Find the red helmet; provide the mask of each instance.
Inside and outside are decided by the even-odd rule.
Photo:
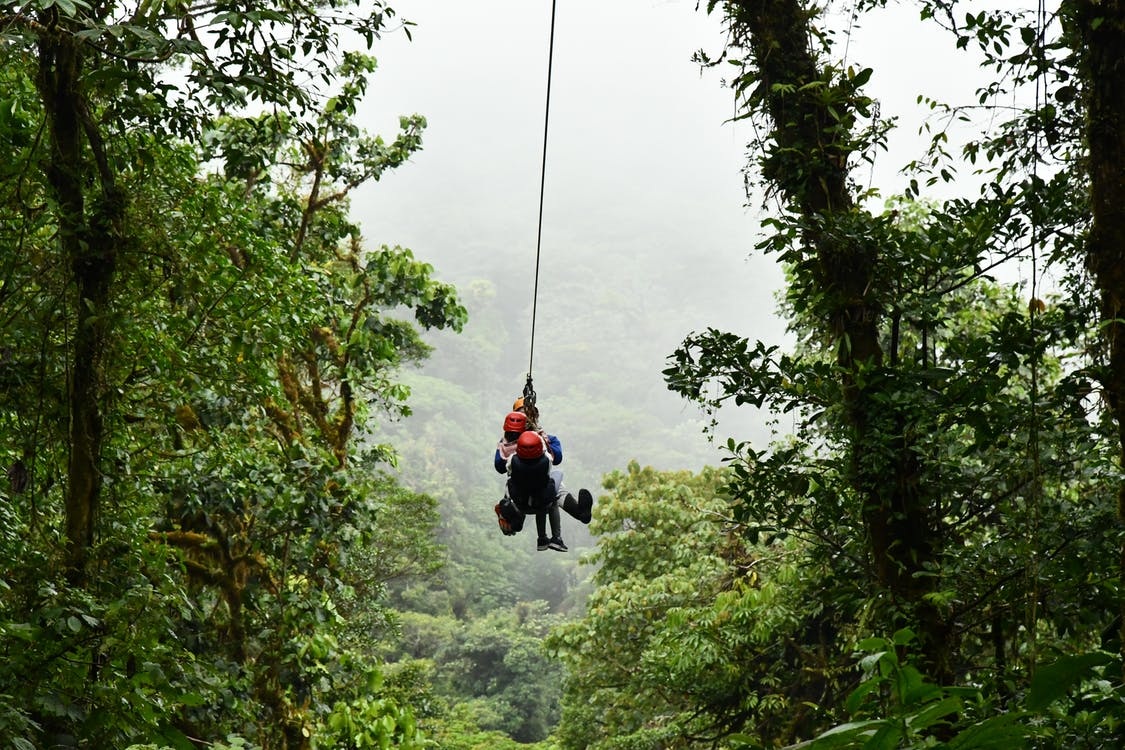
[[[525,431],[519,437],[517,443],[517,454],[521,459],[530,460],[536,459],[544,455],[544,447],[542,438],[535,431]]]
[[[517,411],[512,411],[505,417],[503,429],[504,432],[522,432],[527,429],[527,415]]]

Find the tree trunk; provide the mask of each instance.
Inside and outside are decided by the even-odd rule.
[[[94,527],[102,485],[101,457],[103,441],[102,374],[110,283],[114,273],[114,222],[121,213],[113,195],[104,193],[93,224],[87,222],[86,180],[88,169],[83,153],[84,104],[79,87],[82,64],[81,49],[71,35],[60,30],[40,36],[38,89],[45,108],[51,149],[47,170],[48,180],[58,205],[58,241],[74,278],[76,315],[72,338],[68,381],[69,451],[65,504],[66,562],[69,576],[74,584],[84,581],[87,556],[94,537]]]
[[[836,345],[847,424],[850,429],[851,481],[863,504],[862,514],[876,581],[917,622],[928,667],[940,679],[948,671],[950,627],[923,598],[932,586],[933,576],[918,576],[937,555],[927,500],[919,490],[921,465],[910,438],[910,424],[875,396],[886,387],[897,387],[883,370],[884,356],[879,336],[881,312],[871,293],[873,276],[881,248],[855,240],[840,239],[847,233],[827,231],[835,221],[845,220],[856,211],[847,184],[852,92],[842,83],[816,83],[826,80],[811,47],[811,21],[814,15],[801,0],[732,0],[726,7],[736,41],[751,51],[757,79],[750,103],[769,115],[774,127],[769,135],[775,143],[762,160],[763,175],[778,189],[804,220],[803,242],[812,260],[816,282],[827,301],[822,322]]]
[[[1125,3],[1121,0],[1076,0],[1075,5],[1078,31],[1082,39],[1083,71],[1086,87],[1086,135],[1089,151],[1091,227],[1087,243],[1087,260],[1100,296],[1103,337],[1108,360],[1102,383],[1108,406],[1117,424],[1121,463],[1125,468],[1125,322],[1121,319],[1125,313],[1125,159],[1125,48]],[[1121,483],[1117,493],[1118,518],[1125,523],[1125,483]],[[1125,581],[1125,548],[1124,544],[1120,550],[1119,575]],[[1122,617],[1121,648],[1125,656],[1125,621]],[[1120,606],[1125,616],[1124,598]]]

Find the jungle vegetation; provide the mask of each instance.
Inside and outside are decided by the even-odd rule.
[[[553,403],[578,403],[590,416],[563,435],[606,450],[574,473],[602,483],[589,532],[573,529],[570,556],[540,555],[497,534],[490,510],[501,485],[488,460],[510,386],[456,374],[523,360],[523,343],[506,329],[508,295],[480,278],[447,283],[411,250],[363,237],[348,202],[360,185],[389,177],[421,147],[425,118],[407,114],[391,137],[365,134],[355,117],[375,61],[363,49],[411,27],[382,2],[234,3],[38,1],[0,4],[0,136],[9,156],[0,166],[0,494],[0,744],[16,748],[548,748],[604,750],[791,748],[1106,748],[1123,744],[1125,447],[1125,185],[1125,5],[1115,0],[1062,0],[1052,7],[914,0],[920,17],[949,31],[952,54],[978,54],[989,79],[965,104],[930,100],[929,148],[904,166],[909,189],[888,196],[856,176],[883,152],[896,118],[864,91],[880,72],[843,59],[841,16],[806,0],[711,0],[698,10],[721,17],[727,33],[693,62],[726,70],[739,117],[756,123],[746,166],[748,198],[765,218],[757,247],[784,266],[788,347],[713,328],[688,333],[662,373],[668,387],[702,410],[702,419],[645,411],[627,370],[637,337],[621,336],[621,370],[577,372]],[[675,455],[673,435],[706,427],[708,414],[733,405],[779,415],[772,442],[730,439],[704,455]],[[633,300],[637,320],[675,326],[677,309]],[[606,336],[595,309],[568,324]],[[886,0],[856,0],[844,15],[876,13]]]

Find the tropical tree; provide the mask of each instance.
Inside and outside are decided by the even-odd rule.
[[[945,201],[919,212],[907,203],[871,210],[873,194],[851,180],[851,170],[878,153],[893,122],[863,90],[878,71],[843,64],[833,54],[833,33],[820,8],[806,2],[718,2],[730,35],[723,57],[740,71],[733,81],[742,117],[756,118],[762,138],[750,146],[754,167],[775,206],[758,249],[776,254],[789,273],[785,308],[801,346],[792,355],[713,329],[687,338],[665,375],[675,391],[712,406],[727,399],[796,413],[796,438],[768,447],[730,444],[736,519],[746,522],[752,535],[797,535],[808,542],[809,555],[831,570],[817,599],[831,603],[837,661],[873,631],[887,636],[909,625],[921,672],[942,682],[963,681],[1001,704],[1020,692],[1046,655],[1101,646],[1115,649],[1116,573],[1082,576],[1083,559],[1104,559],[1120,543],[1108,533],[1118,481],[1114,445],[1088,396],[1097,382],[1111,390],[1112,356],[1104,368],[1086,358],[1095,305],[1079,261],[1107,245],[1084,245],[1088,165],[1077,86],[1092,100],[1113,89],[1113,75],[1102,84],[1089,70],[1104,69],[1098,46],[1077,54],[1079,36],[1118,22],[1115,9],[1064,3],[1055,26],[1045,13],[1001,9],[960,14],[956,2],[921,2],[922,17],[947,24],[962,49],[973,45],[1002,76],[978,93],[980,105],[999,95],[1038,91],[1035,102],[951,154],[949,129],[935,129],[932,149],[913,163],[909,199],[975,165],[985,184],[979,195]],[[998,288],[989,277],[1000,262],[1022,257],[1037,274],[1052,261],[1066,282],[1057,298],[1042,296],[1036,274],[1023,298]],[[967,122],[972,111],[932,102],[933,110]],[[1111,119],[1090,104],[1104,135]],[[1105,321],[1108,277],[1100,282]]]
[[[379,2],[369,14],[351,14],[346,3],[331,1],[294,9],[266,5],[247,12],[232,6],[144,2],[131,8],[111,3],[10,3],[0,6],[0,28],[4,29],[7,59],[15,63],[16,92],[34,85],[43,129],[35,143],[45,150],[33,176],[47,204],[46,224],[57,233],[58,257],[73,279],[65,301],[75,317],[69,345],[73,352],[67,385],[68,457],[65,490],[67,556],[72,580],[81,581],[100,503],[106,410],[103,372],[116,321],[110,310],[118,266],[129,261],[127,215],[131,199],[124,183],[130,172],[130,152],[142,146],[129,136],[139,128],[142,140],[151,132],[161,143],[173,138],[200,139],[205,126],[216,116],[255,102],[296,114],[315,113],[322,93],[307,79],[328,81],[335,72],[340,29],[355,30],[371,41],[382,29],[386,11]],[[180,65],[179,86],[172,68]]]
[[[741,527],[730,515],[726,471],[706,467],[699,474],[642,469],[635,461],[624,471],[610,474],[593,523],[599,546],[585,560],[596,567],[584,617],[557,627],[546,643],[568,666],[559,741],[566,748],[673,748],[706,747],[752,722],[763,737],[782,735],[782,727],[804,723],[807,682],[790,680],[790,670],[823,670],[814,645],[798,641],[803,628],[816,628],[815,618],[802,619],[813,607],[802,607],[802,577],[814,578],[819,568],[805,567],[800,543],[778,543],[768,548],[749,544]]]
[[[1063,49],[1072,53],[1058,61],[1047,56],[1056,49],[1040,39],[1036,54],[1042,68],[1047,68],[1063,84],[1056,93],[1057,108],[1048,105],[1038,114],[1046,138],[1049,132],[1057,133],[1060,124],[1071,132],[1080,131],[1086,152],[1078,151],[1078,158],[1085,157],[1081,174],[1089,180],[1089,196],[1085,205],[1090,229],[1084,238],[1084,257],[1099,298],[1101,362],[1094,374],[1104,393],[1109,417],[1116,426],[1120,467],[1125,468],[1125,350],[1121,311],[1125,300],[1125,277],[1121,268],[1125,251],[1125,214],[1121,208],[1122,186],[1116,177],[1125,163],[1125,106],[1121,97],[1125,90],[1125,74],[1120,63],[1120,45],[1125,39],[1125,7],[1120,2],[1102,3],[1077,0],[1061,4],[1059,15],[1064,30]],[[1117,487],[1117,512],[1119,521],[1125,520],[1125,478]],[[1121,599],[1120,651],[1125,657],[1125,598]],[[1122,544],[1120,577],[1125,577],[1125,540]],[[1076,101],[1081,106],[1077,113],[1071,108]],[[1074,96],[1076,88],[1081,91],[1081,97]]]
[[[351,121],[374,61],[340,49],[340,34],[356,32],[370,43],[394,14],[380,4],[320,3],[299,8],[143,3],[136,6],[51,2],[0,8],[5,81],[3,133],[16,165],[5,168],[2,219],[4,245],[0,313],[6,340],[0,450],[8,468],[5,594],[2,598],[4,741],[21,746],[78,742],[110,747],[151,740],[183,746],[238,735],[261,747],[299,747],[362,723],[353,747],[417,741],[409,708],[369,694],[379,674],[371,657],[342,648],[339,607],[354,601],[357,582],[378,588],[412,558],[432,566],[433,548],[380,529],[382,512],[433,505],[372,471],[389,457],[389,448],[360,440],[372,415],[402,412],[408,391],[394,380],[397,368],[428,353],[413,326],[459,328],[465,315],[450,289],[406,248],[366,249],[347,213],[349,191],[402,163],[420,145],[421,117],[402,118],[402,131],[391,143],[364,135]],[[371,542],[388,546],[376,567],[352,564],[351,551]],[[421,512],[416,529],[424,535],[435,517]]]

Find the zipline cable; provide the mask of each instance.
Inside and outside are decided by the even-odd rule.
[[[556,0],[552,0],[549,39],[546,93],[544,115],[543,140],[541,170],[534,279],[528,373],[524,393],[525,402],[530,398],[530,404],[534,406],[535,396],[532,381],[539,277],[542,237],[548,138],[554,38],[556,10]]]

